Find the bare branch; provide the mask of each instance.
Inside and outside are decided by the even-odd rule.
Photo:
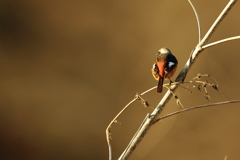
[[[229,41],[234,40],[240,39],[240,36],[234,36],[236,37],[232,37],[217,41],[206,45],[202,46],[203,49],[205,49],[209,47],[211,47],[215,45]]]
[[[140,95],[143,95],[156,88],[158,86],[153,87],[142,93],[140,95],[139,94],[136,95],[135,98],[132,100],[113,119],[110,123],[106,129],[106,139],[107,139],[108,148],[109,148],[109,160],[112,160],[112,146],[111,146],[111,142],[110,139],[111,139],[111,131],[110,131],[110,128],[111,128],[112,124],[115,123],[117,120],[116,120],[132,103],[139,99],[138,99]],[[139,95],[138,97],[137,95]]]
[[[112,124],[116,122],[116,120],[119,116],[119,115],[123,113],[127,107],[135,101],[137,100],[135,99],[134,99],[128,103],[114,118],[110,123],[107,128],[106,131],[106,137],[109,150],[109,160],[112,160],[112,150],[111,141],[110,143],[111,135],[110,137],[111,133],[110,129],[112,125]]]
[[[152,90],[157,88],[157,86],[156,86],[154,87],[153,87],[147,90],[140,94],[141,95],[143,95]]]
[[[228,104],[235,103],[240,103],[240,100],[232,100],[234,101],[229,101],[214,103],[208,104],[197,106],[196,106],[189,108],[183,109],[179,111],[174,112],[159,118],[155,121],[155,123],[159,121],[160,120],[173,116],[177,114],[182,113],[188,111],[190,111],[194,109],[204,108],[207,107],[216,106]]]
[[[197,21],[198,27],[199,39],[199,43],[201,41],[202,37],[201,26],[199,17],[197,12],[192,2],[190,1],[192,0],[188,0],[188,1],[190,4],[195,14]]]
[[[200,44],[200,46],[202,46],[206,44],[210,38],[221,22],[224,18],[229,12],[230,10],[234,5],[237,1],[238,0],[230,0],[229,2],[223,10],[216,20],[210,28],[209,30],[203,38]]]

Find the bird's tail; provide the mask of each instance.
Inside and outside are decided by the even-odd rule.
[[[157,89],[157,93],[161,93],[163,88],[163,84],[164,78],[163,77],[159,77]]]

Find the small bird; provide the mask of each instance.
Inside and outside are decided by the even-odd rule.
[[[169,78],[171,84],[170,76],[171,78],[174,74],[177,68],[178,62],[176,58],[171,52],[168,48],[161,48],[156,55],[157,56],[155,61],[153,65],[152,72],[153,77],[158,81],[157,93],[161,93],[163,88],[163,83],[165,78]]]

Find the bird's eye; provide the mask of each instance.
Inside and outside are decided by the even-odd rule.
[[[159,51],[156,55],[158,55],[156,56],[160,55],[160,53]]]

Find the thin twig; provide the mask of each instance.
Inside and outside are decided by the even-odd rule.
[[[190,111],[194,109],[197,109],[207,107],[216,106],[228,104],[233,103],[240,103],[240,100],[234,100],[230,101],[227,101],[215,103],[208,104],[196,106],[180,110],[181,111],[177,111],[166,115],[155,120],[157,121],[153,122],[155,123],[161,120],[175,115],[181,113],[188,111]]]
[[[106,137],[109,150],[109,160],[112,160],[112,150],[111,141],[110,143],[111,135],[110,137],[111,133],[110,129],[112,125],[116,120],[119,116],[121,113],[122,115],[122,111],[123,113],[127,107],[135,101],[137,100],[135,99],[134,99],[128,103],[114,118],[110,123],[107,128],[106,131]]]
[[[232,37],[217,41],[206,45],[202,46],[203,49],[205,49],[209,47],[211,47],[218,44],[226,42],[233,40],[235,40],[240,39],[240,36],[234,36],[236,37]]]
[[[168,88],[170,87],[164,86],[165,87],[170,91],[171,91],[171,92],[174,97],[175,100],[176,98],[176,104],[181,106],[183,109],[184,107],[180,101],[180,100],[176,94],[173,94],[175,93],[170,90],[172,89]]]
[[[153,87],[147,90],[140,94],[141,95],[143,95],[152,90],[158,87],[156,86],[154,87]]]
[[[188,0],[188,1],[190,4],[195,14],[197,21],[198,27],[199,39],[199,43],[201,41],[202,37],[201,26],[199,17],[197,12],[192,2],[190,1],[192,0]]]
[[[135,98],[128,103],[113,119],[110,123],[106,129],[106,137],[109,150],[109,160],[112,160],[112,148],[110,138],[111,140],[111,133],[110,129],[113,123],[115,123],[117,118],[128,108],[131,104],[137,100],[136,96]],[[147,90],[140,94],[141,95],[143,95],[156,88],[158,86],[154,86],[156,87],[153,87]]]

